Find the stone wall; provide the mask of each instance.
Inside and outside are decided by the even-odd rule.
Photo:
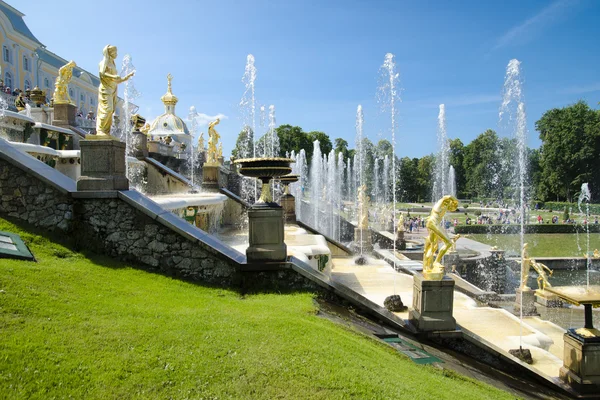
[[[67,193],[63,193],[31,175],[1,159],[0,160],[0,213],[25,221],[35,226],[50,230],[68,231],[72,228],[73,216],[73,201]]]
[[[75,208],[77,218],[75,238],[94,250],[125,261],[132,261],[144,264],[158,271],[187,280],[198,281],[224,286],[238,284],[237,265],[206,246],[185,237],[157,222],[118,198],[107,198],[105,199],[76,199]]]

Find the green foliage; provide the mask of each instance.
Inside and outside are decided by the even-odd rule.
[[[545,234],[538,233],[534,234],[525,234],[524,241],[529,244],[528,250],[530,257],[583,257],[583,252],[579,251],[577,240],[577,235],[571,234]],[[482,234],[476,234],[469,237],[475,240],[493,246],[497,246],[499,249],[508,250],[518,254],[521,245],[520,241],[521,239],[519,234],[492,235]],[[600,234],[590,234],[590,249],[600,248]]]
[[[450,154],[450,158],[449,163],[454,167],[455,173],[455,177],[457,192],[457,198],[464,198],[464,191],[466,183],[466,172],[464,166],[464,161],[465,149],[464,145],[459,138],[449,140]]]
[[[358,332],[317,315],[313,295],[309,293],[241,295],[231,290],[206,287],[135,269],[106,257],[82,254],[49,238],[26,232],[0,218],[0,230],[20,232],[38,259],[37,263],[3,259],[0,271],[1,304],[0,313],[0,394],[8,399],[53,398],[100,399],[117,398],[170,399],[248,399],[275,399],[386,398],[403,399],[426,398],[452,398],[448,393],[460,392],[463,399],[498,398],[509,399],[513,396],[485,384],[454,374],[444,374],[441,370],[417,365],[391,347]]]
[[[520,233],[521,226],[517,224],[503,225],[485,225],[471,224],[473,225],[457,225],[455,228],[455,233],[462,234],[513,234]],[[587,232],[587,227],[577,224],[557,224],[545,223],[543,224],[531,224],[525,225],[525,233],[556,234],[562,234],[583,233]],[[588,224],[589,231],[593,233],[600,233],[600,224]]]
[[[600,188],[600,133],[600,113],[596,110],[591,109],[585,102],[581,101],[575,104],[561,109],[553,109],[546,112],[536,123],[536,128],[540,133],[540,137],[542,141],[540,161],[541,171],[539,190],[543,199],[564,199],[570,202],[574,200],[574,196],[579,190],[582,183],[586,182],[590,183],[591,188]]]
[[[558,210],[571,210],[579,213],[578,203],[560,202],[549,201],[544,203],[544,207],[547,209]],[[590,215],[600,215],[600,204],[589,204],[589,211]],[[581,209],[585,214],[588,207],[584,204],[582,204]]]
[[[568,207],[564,207],[563,216],[563,221],[568,221],[570,216],[569,217]]]
[[[331,141],[329,137],[326,133],[319,131],[312,131],[305,134],[311,144],[312,145],[316,139],[320,144],[321,154],[329,154],[333,148]]]
[[[297,154],[302,149],[304,149],[309,159],[312,157],[313,147],[306,134],[300,127],[287,124],[285,125],[281,125],[276,128],[276,132],[279,138],[280,146],[280,156],[284,155],[293,151]]]
[[[252,157],[253,153],[254,139],[254,133],[250,126],[245,126],[240,133],[237,138],[235,147],[232,151],[232,155],[236,158],[243,158]]]

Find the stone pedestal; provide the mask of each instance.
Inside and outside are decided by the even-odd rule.
[[[147,143],[148,139],[147,135],[143,133],[138,131],[134,131],[131,135],[131,156],[136,158],[141,159],[148,157],[148,145]]]
[[[522,289],[518,288],[516,290],[516,296],[514,306],[514,312],[517,316],[521,314],[521,306],[523,316],[528,316],[539,315],[535,306],[535,291],[529,288]]]
[[[455,281],[451,278],[446,276],[441,280],[425,280],[421,274],[414,274],[413,299],[413,308],[409,313],[410,322],[421,332],[444,331],[451,331],[456,329],[456,321],[452,315],[453,309],[453,296]]]
[[[295,199],[293,195],[289,194],[284,194],[281,198],[281,205],[283,209],[285,223],[296,222],[295,205]]]
[[[81,158],[81,175],[77,182],[77,190],[84,191],[129,190],[129,182],[126,177],[125,158],[125,143],[114,140],[83,140],[80,142]]]
[[[247,258],[248,262],[262,262],[285,261],[287,257],[287,247],[284,241],[284,231],[283,210],[280,206],[254,205],[248,210],[249,228],[249,246],[246,251]]]
[[[444,265],[446,271],[451,271],[453,270],[453,266],[457,267],[459,266],[460,258],[458,252],[454,251],[448,251],[444,256],[442,260],[442,264]]]
[[[406,250],[405,232],[404,230],[400,231],[399,229],[397,232],[396,230],[396,235],[395,244],[396,250]]]
[[[72,104],[54,104],[53,117],[52,125],[61,127],[76,126],[76,115],[77,107]]]
[[[205,163],[202,168],[202,173],[203,177],[202,186],[205,189],[209,191],[217,191],[219,187],[218,179],[219,177],[219,165],[216,165]]]
[[[563,365],[559,372],[559,376],[581,394],[596,394],[600,393],[600,337],[588,338],[581,337],[575,331],[570,329],[564,336],[564,350]]]
[[[543,306],[550,308],[558,308],[563,307],[563,301],[557,296],[546,291],[537,289],[535,292],[535,302]]]
[[[354,238],[355,248],[357,251],[362,249],[362,252],[372,252],[373,248],[371,237],[371,232],[369,229],[355,228],[354,231]]]

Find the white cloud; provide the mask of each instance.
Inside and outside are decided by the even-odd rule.
[[[595,82],[597,83],[591,83],[586,85],[578,86],[573,86],[566,88],[562,90],[561,91],[562,94],[582,94],[595,92],[600,91],[600,82]]]
[[[206,126],[211,122],[217,119],[218,118],[222,120],[227,119],[229,118],[225,115],[220,113],[213,116],[202,113],[198,113],[196,116],[196,120],[198,124],[198,127]]]
[[[520,24],[511,28],[498,39],[492,50],[496,50],[510,44],[515,40],[525,41],[531,38],[531,36],[543,27],[543,25],[550,23],[564,15],[566,8],[574,5],[579,0],[556,0],[544,8],[534,16],[529,18]]]

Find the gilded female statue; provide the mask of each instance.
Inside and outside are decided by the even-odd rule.
[[[68,85],[72,79],[73,69],[76,65],[75,61],[70,61],[60,68],[55,83],[55,90],[53,96],[54,104],[73,104],[72,100],[69,95],[68,89]]]
[[[217,165],[218,161],[218,152],[217,147],[219,140],[220,136],[218,132],[216,131],[215,126],[220,123],[220,119],[218,118],[209,124],[208,129],[209,138],[208,143],[207,159],[209,164]]]
[[[113,120],[113,116],[117,103],[117,92],[118,84],[126,81],[134,75],[135,71],[132,72],[123,77],[118,74],[115,63],[117,55],[117,47],[108,44],[103,50],[103,58],[99,65],[99,71],[100,83],[98,91],[98,106],[97,113],[96,136],[98,138],[112,139],[110,133]]]

